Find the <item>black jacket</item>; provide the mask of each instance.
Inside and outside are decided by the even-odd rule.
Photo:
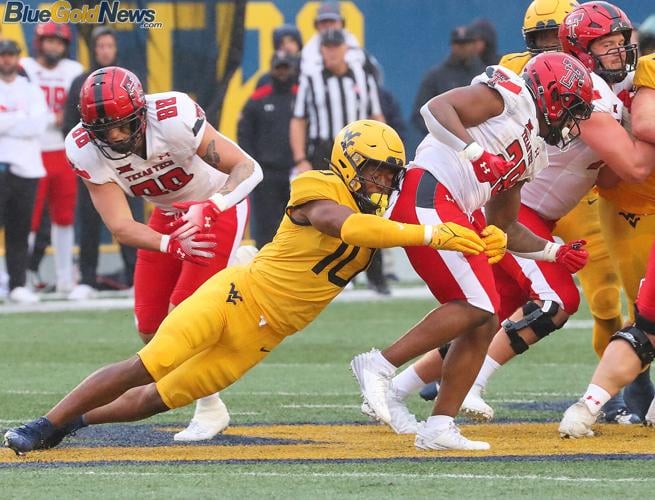
[[[279,89],[271,82],[256,89],[244,107],[238,122],[238,144],[261,164],[263,168],[289,171],[294,165],[293,158],[289,141],[289,125],[293,112],[294,99],[298,89],[295,83],[290,89]]]
[[[478,58],[472,60],[465,63],[458,59],[453,58],[452,54],[445,62],[429,70],[425,75],[421,83],[415,99],[412,115],[412,124],[424,133],[428,133],[419,109],[433,97],[439,95],[457,87],[468,86],[473,78],[483,72],[487,66]]]

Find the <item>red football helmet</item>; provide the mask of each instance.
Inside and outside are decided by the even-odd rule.
[[[67,55],[67,52],[72,40],[72,33],[68,24],[55,23],[54,21],[48,21],[48,22],[38,24],[35,29],[33,43],[36,54],[45,56],[50,64],[55,64],[63,57]],[[48,37],[57,38],[66,43],[66,50],[63,55],[43,53],[42,44],[43,39]]]
[[[537,108],[542,114],[549,128],[544,138],[548,144],[563,147],[568,144],[580,134],[579,122],[589,118],[593,109],[593,87],[591,76],[585,66],[572,56],[556,52],[538,54],[528,62],[524,69],[523,78],[535,101]]]
[[[560,26],[558,36],[564,52],[572,54],[577,58],[591,71],[596,73],[609,83],[614,83],[624,80],[628,72],[634,70],[637,57],[637,46],[631,43],[631,35],[633,27],[629,19],[621,9],[607,2],[599,1],[593,1],[580,5],[568,14]],[[624,47],[611,49],[604,54],[596,55],[592,54],[590,47],[593,41],[601,37],[619,32],[624,38]],[[598,56],[611,55],[620,53],[622,60],[626,62],[621,69],[605,69]]]
[[[99,69],[89,75],[81,88],[79,108],[83,127],[89,132],[90,137],[105,157],[115,160],[122,159],[134,153],[145,131],[146,121],[145,116],[146,106],[145,95],[140,81],[132,72],[120,67],[113,66]],[[125,127],[129,129],[129,137],[117,142],[109,142],[107,135],[108,130],[117,127]],[[122,156],[111,155],[117,153]]]

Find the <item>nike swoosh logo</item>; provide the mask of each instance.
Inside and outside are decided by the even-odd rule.
[[[592,205],[599,200],[597,199],[599,198],[594,198],[596,199],[591,199],[587,200],[588,205]]]
[[[264,347],[261,347],[260,350],[260,352],[271,352],[270,350]]]

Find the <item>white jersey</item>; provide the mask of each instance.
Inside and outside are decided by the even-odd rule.
[[[490,153],[501,155],[517,164],[524,163],[524,169],[518,181],[531,179],[540,171],[547,166],[545,143],[538,135],[539,129],[534,101],[523,80],[511,71],[499,66],[489,66],[486,72],[472,79],[472,85],[485,84],[499,92],[504,102],[504,109],[501,114],[467,130],[476,142]],[[490,183],[478,181],[471,164],[462,154],[428,134],[417,148],[416,155],[408,168],[422,168],[428,171],[448,189],[462,210],[469,214],[484,206],[493,194]]]
[[[17,176],[25,178],[39,178],[45,175],[39,144],[39,136],[44,132],[48,110],[43,94],[40,88],[23,76],[16,76],[12,83],[0,79],[0,163],[9,163],[11,173]]]
[[[84,71],[81,64],[70,59],[63,59],[53,68],[47,68],[38,63],[34,58],[28,57],[21,59],[21,65],[31,81],[37,84],[43,90],[46,101],[50,110],[46,129],[40,139],[41,151],[59,151],[64,149],[64,137],[61,129],[55,126],[55,113],[63,112],[72,81]]]
[[[140,196],[166,211],[172,210],[172,204],[179,201],[206,200],[223,186],[228,176],[207,164],[196,154],[205,130],[206,122],[203,110],[186,94],[177,91],[146,95],[146,160],[135,154],[120,160],[109,160],[90,139],[80,123],[66,137],[66,154],[77,174],[87,181],[95,184],[116,183],[130,196]]]
[[[590,148],[581,139],[576,139],[563,150],[555,146],[547,146],[549,167],[540,172],[533,181],[523,186],[521,193],[522,203],[534,210],[547,220],[557,220],[565,215],[576,206],[583,197],[595,184],[599,170],[604,165],[599,155]],[[624,107],[622,100],[616,95],[632,89],[632,73],[623,81],[610,87],[602,78],[595,73],[591,73],[594,90],[593,112],[609,113],[617,122],[621,123]]]

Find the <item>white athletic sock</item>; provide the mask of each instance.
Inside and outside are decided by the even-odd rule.
[[[73,284],[73,258],[74,230],[73,226],[62,226],[52,223],[52,241],[55,252],[55,267],[57,283],[57,290],[64,292],[72,290]]]
[[[594,384],[589,384],[588,388],[583,396],[583,401],[584,403],[593,415],[598,415],[602,406],[612,397],[606,390],[599,386]]]
[[[411,365],[393,378],[392,380],[392,384],[396,392],[403,400],[410,394],[418,391],[426,384],[418,375],[413,365]]]
[[[437,430],[445,430],[454,422],[454,418],[449,416],[441,415],[436,415],[428,418],[426,422],[426,427],[431,428]]]
[[[200,417],[201,418],[207,414],[213,413],[221,409],[221,402],[220,397],[218,392],[214,394],[201,398],[196,401],[196,406],[194,414],[194,418]]]
[[[395,373],[396,367],[389,362],[382,354],[381,352],[377,351],[373,355],[374,362],[383,373],[384,374],[390,376]]]
[[[488,380],[491,376],[501,365],[488,355],[486,355],[482,366],[474,383],[474,385],[478,385],[482,390],[487,386]]]

